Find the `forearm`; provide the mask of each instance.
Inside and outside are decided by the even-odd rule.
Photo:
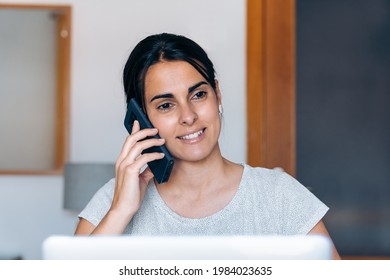
[[[123,234],[125,229],[131,220],[134,215],[124,215],[124,214],[114,210],[109,210],[105,216],[97,226],[94,225],[85,219],[81,218],[75,232],[75,235],[96,235],[100,234],[111,235],[118,235]]]
[[[124,214],[119,211],[113,210],[109,210],[105,217],[102,220],[99,224],[91,233],[91,235],[96,234],[107,234],[112,235],[119,234],[123,234],[126,227],[129,223],[134,215],[132,214]]]

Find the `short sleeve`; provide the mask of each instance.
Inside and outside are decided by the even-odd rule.
[[[313,193],[291,176],[283,172],[279,182],[279,187],[282,194],[282,201],[281,216],[284,221],[282,222],[283,226],[283,233],[287,235],[298,234],[306,234],[322,219],[329,209],[325,204],[316,197]]]
[[[78,216],[90,222],[95,226],[97,226],[106,214],[111,206],[114,192],[115,184],[115,179],[111,179],[110,181],[106,183],[103,187],[100,188],[92,198],[87,205],[81,212]]]

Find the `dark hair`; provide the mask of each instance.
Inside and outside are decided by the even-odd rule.
[[[210,84],[215,91],[216,89],[215,76],[215,72],[213,64],[204,50],[196,43],[190,39],[180,35],[165,33],[148,36],[138,43],[131,53],[124,68],[123,77],[124,90],[126,95],[127,104],[134,96],[144,110],[145,109],[144,98],[144,85],[146,73],[149,67],[161,61],[185,61],[191,64],[206,80]]]

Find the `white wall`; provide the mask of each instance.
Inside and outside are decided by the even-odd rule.
[[[50,11],[40,11],[12,10],[1,9],[0,14],[0,35],[1,39],[0,48],[0,121],[1,140],[0,149],[0,168],[11,170],[16,168],[21,169],[31,169],[35,170],[50,169],[54,165],[55,137],[55,108],[56,100],[55,96],[56,82],[55,64],[56,56],[56,22],[50,15]],[[25,135],[30,137],[27,145]],[[9,125],[11,119],[14,125]]]
[[[224,124],[221,141],[222,150],[227,158],[237,162],[246,162],[245,83],[245,0],[164,0],[103,0],[97,1],[87,0],[51,1],[47,0],[38,3],[43,4],[71,4],[73,8],[73,25],[72,44],[70,160],[74,162],[107,161],[115,161],[126,134],[123,124],[124,110],[124,99],[121,78],[123,66],[130,51],[139,40],[152,33],[166,32],[179,33],[192,38],[205,48],[215,65],[223,96],[224,116]],[[41,257],[40,245],[44,238],[52,234],[72,234],[77,221],[76,213],[71,213],[62,209],[63,178],[59,176],[0,176],[0,258],[2,252],[19,253],[26,259],[36,259]],[[18,3],[34,3],[34,1],[14,1],[1,2]]]

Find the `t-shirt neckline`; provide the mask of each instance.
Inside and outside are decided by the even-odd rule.
[[[150,192],[152,199],[152,203],[162,211],[163,211],[174,218],[179,220],[182,222],[194,223],[199,222],[203,222],[207,220],[217,220],[224,216],[229,212],[233,212],[237,209],[238,210],[241,204],[240,201],[242,198],[242,189],[246,184],[248,168],[247,164],[241,164],[243,167],[243,171],[240,182],[236,191],[230,202],[224,207],[218,211],[210,215],[204,217],[198,218],[193,218],[187,217],[180,215],[171,209],[165,202],[160,195],[153,179],[148,187],[150,188]]]

